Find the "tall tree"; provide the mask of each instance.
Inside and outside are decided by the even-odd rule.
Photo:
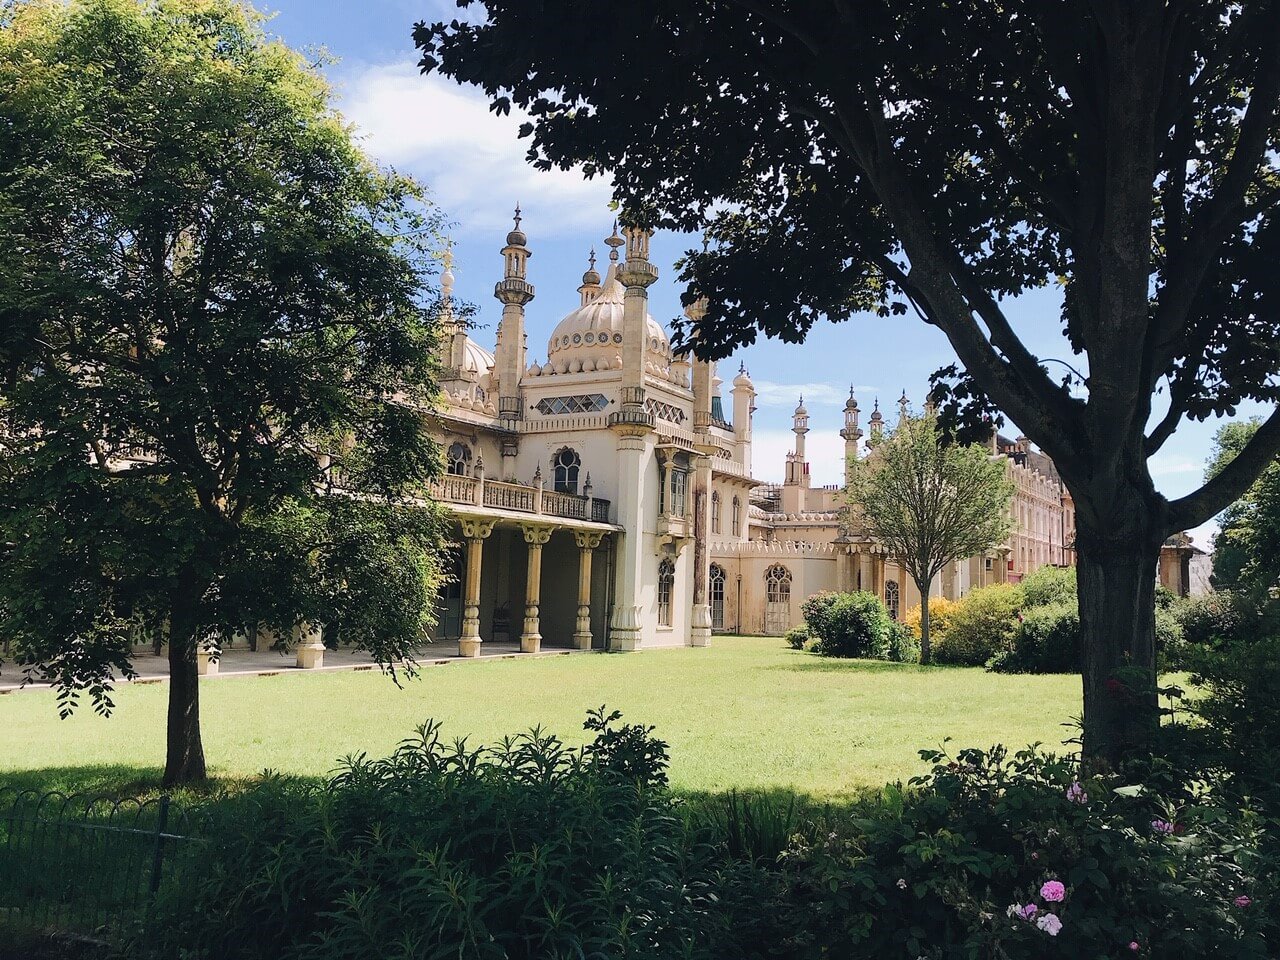
[[[677,341],[704,356],[722,356],[762,333],[799,342],[816,320],[872,311],[886,319],[914,312],[947,335],[968,377],[941,407],[947,417],[996,406],[1053,457],[1075,501],[1084,659],[1085,751],[1105,761],[1148,743],[1156,727],[1153,578],[1159,547],[1168,533],[1203,523],[1240,495],[1280,446],[1280,414],[1273,413],[1231,464],[1193,493],[1170,500],[1155,488],[1148,462],[1184,420],[1229,411],[1245,398],[1274,403],[1280,396],[1280,343],[1274,335],[1280,196],[1276,112],[1280,88],[1280,0],[1154,0],[919,4],[874,0],[656,0],[640,8],[572,0],[486,0],[482,17],[415,28],[422,66],[483,87],[497,110],[524,109],[532,163],[612,174],[615,198],[636,224],[710,233],[712,249],[685,255],[682,276],[711,306],[696,323],[677,322]],[[1069,385],[1023,342],[1017,294],[1046,285],[1062,291],[1061,332],[1083,380]],[[1147,688],[1116,695],[1112,681],[1137,670]]]
[[[957,559],[979,555],[1005,539],[1011,528],[1010,505],[1014,489],[1003,460],[992,457],[986,448],[976,444],[962,445],[949,442],[933,413],[917,418],[905,417],[888,437],[874,446],[866,458],[854,462],[848,495],[868,533],[880,542],[914,580],[921,597],[921,663],[931,663],[929,595],[933,581],[945,566]]]
[[[197,648],[256,621],[286,635],[297,623],[322,621],[393,669],[419,641],[431,609],[441,526],[430,503],[406,500],[438,467],[438,454],[423,430],[423,405],[432,402],[432,326],[424,297],[436,216],[411,182],[376,169],[353,143],[319,76],[298,55],[264,35],[260,17],[234,0],[26,0],[11,7],[0,37],[0,348],[4,424],[0,434],[0,632],[11,642],[28,679],[53,682],[65,715],[85,690],[98,710],[109,710],[113,677],[132,674],[131,649],[140,626],[167,633],[170,678],[165,783],[189,782],[206,776],[199,722]]]

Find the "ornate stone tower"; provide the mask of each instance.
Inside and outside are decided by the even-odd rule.
[[[802,395],[793,415],[793,432],[796,437],[794,452],[790,455],[789,459],[786,479],[788,484],[804,487],[809,487],[809,478],[808,465],[806,459],[806,435],[809,431],[808,418]]]
[[[578,289],[580,296],[580,306],[586,306],[599,295],[601,288],[601,275],[595,270],[596,256],[593,248],[589,255],[589,266],[582,279],[582,283]]]
[[[844,406],[844,426],[840,433],[845,442],[845,480],[846,486],[852,481],[852,465],[858,456],[858,443],[863,435],[859,423],[860,411],[854,393],[854,389],[851,384],[849,397]]]
[[[733,427],[735,438],[739,448],[739,457],[749,476],[751,469],[751,442],[755,392],[753,384],[743,362],[733,382]]]
[[[691,613],[691,646],[706,646],[711,643],[712,623],[709,593],[710,555],[708,547],[711,534],[710,517],[712,478],[712,459],[718,448],[712,441],[710,433],[715,375],[714,363],[694,357],[692,374],[694,400],[693,415],[697,459],[694,474],[694,514],[693,603]],[[696,325],[706,314],[708,304],[706,298],[700,298],[686,308],[685,316]]]
[[[869,419],[870,433],[870,441],[877,442],[883,438],[883,416],[880,411],[878,405],[878,398],[876,398],[874,405],[873,411]]]
[[[626,258],[617,274],[625,287],[623,319],[622,379],[620,408],[609,417],[609,424],[618,436],[618,521],[627,531],[619,537],[615,598],[610,628],[610,648],[618,650],[633,650],[639,645],[641,634],[641,608],[638,602],[642,567],[645,561],[643,522],[645,477],[652,454],[650,438],[656,421],[645,405],[644,366],[647,317],[647,289],[658,277],[657,269],[648,261],[650,232],[636,227],[625,228],[626,241],[618,237],[616,224],[614,234],[606,241],[612,248],[611,261],[616,258],[616,247],[625,243]]]
[[[534,286],[527,281],[527,262],[531,254],[527,247],[527,237],[520,228],[521,214],[517,204],[514,217],[514,229],[508,233],[505,246],[501,252],[504,258],[504,278],[495,285],[495,296],[503,305],[495,353],[499,387],[499,415],[505,421],[514,421],[522,419],[520,396],[520,380],[525,368],[524,362],[525,348],[524,308],[535,296]]]

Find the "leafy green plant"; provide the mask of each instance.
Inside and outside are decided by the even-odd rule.
[[[893,620],[890,625],[889,639],[885,658],[892,662],[907,663],[919,662],[921,658],[920,643],[916,636],[907,625]]]
[[[788,630],[785,636],[785,640],[788,646],[794,650],[804,650],[810,639],[809,628],[805,625],[799,625]]]
[[[835,594],[823,611],[820,630],[810,622],[810,630],[816,637],[813,649],[821,655],[835,657],[884,658],[888,651],[892,621],[882,601],[876,595],[866,592]]]
[[[951,614],[946,633],[939,640],[934,657],[939,663],[973,666],[983,665],[999,652],[1011,646],[1017,631],[1017,614],[1023,603],[1022,593],[1017,586],[1010,584],[995,584],[972,591]]]
[[[1027,606],[1042,606],[1052,604],[1077,604],[1077,579],[1075,567],[1058,567],[1046,565],[1040,567],[1023,577],[1018,585],[1023,594],[1024,602]]]
[[[645,727],[617,724],[618,714],[599,710],[587,717],[592,740],[579,749],[537,729],[481,749],[442,739],[439,724],[428,723],[386,758],[348,757],[334,777],[321,786],[276,778],[215,807],[207,831],[209,842],[166,886],[142,928],[124,945],[126,956],[196,960],[383,960],[388,957],[455,958],[704,958],[750,956],[758,936],[746,908],[758,870],[727,858],[723,847],[688,827],[666,787],[666,746]]]

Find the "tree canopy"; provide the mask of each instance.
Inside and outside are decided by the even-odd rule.
[[[875,445],[866,458],[856,461],[847,493],[865,528],[910,575],[921,593],[921,661],[930,663],[929,592],[933,580],[952,561],[982,554],[1003,541],[1011,530],[1010,504],[1014,490],[1004,458],[993,458],[985,446],[954,444],[939,427],[936,415],[930,413],[920,417],[905,417],[888,437]]]
[[[612,175],[615,197],[633,223],[708,233],[711,246],[685,255],[681,276],[709,306],[696,322],[677,322],[676,345],[718,357],[762,334],[798,342],[816,322],[870,310],[886,321],[914,314],[945,333],[960,361],[959,379],[940,377],[942,415],[953,420],[1000,410],[1054,460],[1075,501],[1085,656],[1086,750],[1109,756],[1148,741],[1155,728],[1155,693],[1121,702],[1105,693],[1117,669],[1136,663],[1154,679],[1154,611],[1149,582],[1163,538],[1211,518],[1242,493],[1280,447],[1280,413],[1273,412],[1235,459],[1199,489],[1171,501],[1157,490],[1148,463],[1185,419],[1232,411],[1243,400],[1280,400],[1280,342],[1274,337],[1279,194],[1276,110],[1280,94],[1280,4],[1277,0],[1092,4],[1083,1],[919,4],[872,0],[655,0],[640,8],[572,0],[486,0],[482,18],[416,27],[422,67],[483,87],[497,111],[524,110],[531,163]],[[1061,342],[1076,357],[1052,368],[1029,348],[1016,295],[1045,286],[1061,292]]]
[[[392,667],[420,642],[432,611],[441,529],[432,505],[413,496],[440,465],[424,429],[424,411],[434,398],[429,277],[439,218],[413,182],[376,168],[354,144],[315,68],[264,33],[260,16],[233,0],[32,0],[15,4],[0,37],[0,356],[4,421],[0,446],[0,630],[29,679],[53,682],[66,712],[84,689],[106,711],[113,677],[127,674],[139,627],[167,634],[171,676],[167,781],[202,778],[195,649],[258,623],[285,635],[299,622],[321,622]]]

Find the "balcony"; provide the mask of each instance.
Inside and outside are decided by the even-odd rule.
[[[544,490],[540,487],[457,475],[447,475],[434,480],[430,485],[430,497],[440,503],[466,505],[518,513],[610,524],[610,500]]]

